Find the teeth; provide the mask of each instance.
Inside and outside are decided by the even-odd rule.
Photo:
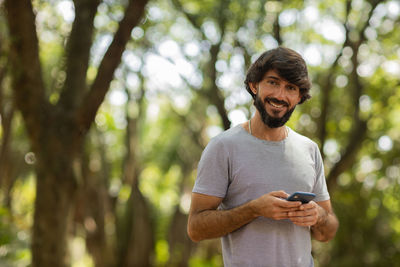
[[[271,102],[270,103],[273,107],[280,108],[284,106],[282,105],[277,105]]]

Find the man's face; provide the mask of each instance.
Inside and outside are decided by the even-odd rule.
[[[297,86],[288,82],[278,75],[275,70],[268,70],[261,81],[255,84],[251,84],[251,89],[256,95],[255,106],[260,114],[264,124],[271,128],[275,128],[283,126],[289,119],[296,106],[301,99],[300,90]]]

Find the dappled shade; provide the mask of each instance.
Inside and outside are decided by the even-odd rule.
[[[338,235],[329,243],[312,242],[316,266],[397,266],[400,262],[400,154],[400,116],[400,47],[399,43],[400,5],[398,1],[276,1],[236,0],[208,1],[186,0],[156,1],[134,0],[126,1],[51,1],[5,0],[1,6],[0,27],[0,201],[0,265],[11,266],[106,266],[222,266],[220,240],[192,243],[186,233],[187,214],[198,161],[209,140],[224,130],[246,121],[254,111],[251,97],[246,91],[243,83],[246,71],[252,61],[263,51],[282,45],[298,51],[306,60],[312,80],[311,99],[298,107],[287,125],[309,137],[319,145],[324,159],[325,172],[333,206],[340,222]]]

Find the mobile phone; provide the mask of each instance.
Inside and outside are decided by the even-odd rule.
[[[315,198],[316,195],[314,193],[304,192],[295,192],[286,199],[289,201],[300,201],[304,204],[309,202],[310,201]]]

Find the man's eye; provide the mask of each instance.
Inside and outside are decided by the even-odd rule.
[[[273,80],[268,80],[267,82],[272,85],[277,85],[277,82]]]
[[[288,89],[292,91],[297,89],[295,88],[297,87],[292,86],[288,86]]]

